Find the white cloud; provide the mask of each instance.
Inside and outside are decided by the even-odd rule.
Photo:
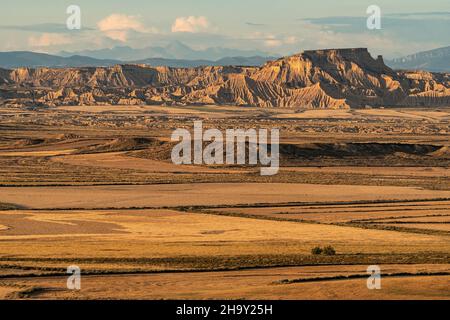
[[[153,28],[146,28],[139,18],[135,16],[126,15],[122,14],[111,14],[111,15],[103,19],[97,23],[97,27],[109,38],[123,42],[127,41],[131,32],[148,33],[155,33],[158,31]]]
[[[279,47],[285,44],[291,44],[296,42],[296,38],[292,36],[290,37],[283,38],[280,36],[269,33],[255,32],[249,36],[249,39],[255,41],[261,42],[265,47],[272,48]]]
[[[392,52],[401,52],[407,47],[412,47],[415,45],[408,43],[408,39],[397,40],[382,34],[374,34],[366,32],[356,33],[342,33],[331,30],[326,27],[320,25],[312,24],[304,21],[298,29],[303,31],[298,41],[295,45],[299,50],[308,49],[339,48],[352,47],[367,47],[373,55],[382,54],[388,58],[393,57]],[[411,52],[423,50],[423,43],[417,43],[415,48]]]
[[[30,36],[28,40],[28,44],[32,47],[46,47],[62,45],[66,45],[71,43],[71,39],[66,35],[53,33],[45,33],[39,36]]]
[[[196,17],[194,16],[191,16],[187,17],[180,17],[176,18],[176,19],[172,26],[172,32],[183,32],[196,33],[200,32],[205,31],[209,28],[210,24],[207,18],[203,16]]]
[[[298,41],[297,37],[293,36],[289,36],[285,38],[284,41],[285,44],[294,44],[298,42]]]
[[[273,48],[274,47],[278,47],[282,45],[282,41],[279,39],[274,35],[267,35],[265,41],[264,39],[264,44],[265,46]]]

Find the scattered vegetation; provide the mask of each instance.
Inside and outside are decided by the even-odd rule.
[[[0,210],[7,210],[0,220],[0,282],[20,284],[20,291],[6,297],[11,299],[34,298],[42,294],[58,295],[53,286],[43,281],[50,276],[66,277],[66,267],[71,264],[79,265],[86,275],[114,275],[160,273],[214,272],[281,267],[329,267],[340,272],[336,274],[310,274],[320,280],[358,277],[367,278],[364,266],[376,264],[398,265],[391,275],[441,275],[431,264],[447,265],[450,260],[447,240],[450,203],[448,193],[429,190],[450,190],[448,171],[450,160],[447,137],[450,111],[436,113],[426,109],[426,117],[437,119],[428,122],[415,111],[403,110],[397,114],[411,113],[393,120],[379,114],[362,115],[355,111],[346,111],[345,117],[316,118],[316,112],[292,118],[288,110],[252,110],[240,107],[238,114],[225,108],[200,108],[196,114],[185,108],[116,106],[101,112],[86,107],[61,109],[53,108],[12,112],[6,109],[0,121],[0,185],[4,189]],[[281,173],[272,177],[261,177],[258,170],[248,166],[170,167],[171,143],[167,142],[173,129],[192,125],[187,119],[203,119],[207,128],[282,128]],[[92,200],[60,201],[55,196],[61,189],[46,186],[74,186],[72,197],[77,198],[77,186],[105,186]],[[218,201],[179,201],[189,188],[209,189],[211,184],[221,184]],[[285,184],[274,190],[274,199],[245,197],[236,191],[245,182],[257,196],[275,183]],[[406,197],[383,190],[387,186],[421,187],[416,196]],[[295,188],[294,183],[308,184],[313,197],[291,196],[281,188]],[[134,185],[155,185],[154,200],[141,200]],[[359,194],[363,185],[381,187],[375,200],[371,195],[379,191]],[[110,189],[134,195],[123,202],[114,196]],[[226,200],[224,183],[238,199]],[[175,210],[182,214],[170,212],[165,219],[158,219],[163,210]],[[38,204],[42,190],[52,196]],[[80,250],[73,252],[66,245],[74,241]],[[357,186],[357,193],[351,188],[329,187],[338,185]],[[346,271],[349,265],[354,265],[355,275]],[[247,218],[239,220],[211,215]],[[195,221],[193,216],[185,213],[200,213]],[[311,143],[305,144],[305,136],[311,137]],[[420,263],[417,270],[407,268]],[[373,244],[379,238],[383,246]],[[158,212],[137,212],[151,209]]]
[[[324,247],[323,250],[323,254],[326,255],[331,256],[336,255],[336,251],[333,247],[329,245],[329,246]]]
[[[287,284],[302,283],[311,282],[328,281],[343,280],[358,279],[362,278],[363,279],[367,278],[367,274],[353,274],[349,275],[342,275],[326,277],[303,278],[295,279],[285,279],[275,282],[275,284]],[[446,276],[450,275],[450,272],[418,272],[414,273],[408,272],[397,272],[399,273],[384,274],[383,277],[414,277],[414,276],[418,277],[431,276]]]
[[[313,248],[311,251],[312,255],[323,255],[332,256],[336,255],[336,250],[331,246],[329,245],[322,248],[318,246]]]

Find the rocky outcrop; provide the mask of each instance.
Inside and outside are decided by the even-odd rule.
[[[269,62],[261,67],[210,66],[194,68],[182,68],[154,67],[146,65],[119,65],[111,67],[96,67],[53,69],[49,68],[4,70],[0,70],[0,99],[5,103],[31,105],[60,105],[117,104],[127,105],[144,104],[211,104],[268,107],[305,108],[325,108],[336,109],[371,106],[441,106],[450,104],[450,75],[426,72],[396,72],[385,65],[382,57],[372,58],[367,49],[357,48],[355,49],[335,49],[310,51]]]

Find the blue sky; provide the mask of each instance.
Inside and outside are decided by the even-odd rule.
[[[367,47],[374,53],[392,57],[449,45],[450,23],[450,0],[389,0],[321,0],[304,2],[297,0],[229,0],[225,1],[207,0],[167,0],[163,1],[141,0],[73,0],[69,1],[63,0],[16,0],[2,2],[0,14],[0,51],[27,50],[55,53],[64,50],[74,51],[127,45],[133,47],[158,46],[174,40],[179,40],[196,49],[218,46],[242,49],[255,49],[270,53],[284,55],[308,49],[335,47]],[[67,18],[66,9],[71,4],[80,5],[82,16],[82,30],[70,31],[64,27]],[[370,30],[366,29],[367,6],[377,4],[382,10],[382,30]]]

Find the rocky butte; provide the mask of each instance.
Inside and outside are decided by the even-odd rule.
[[[112,67],[52,68],[21,68],[12,70],[0,69],[0,103],[13,106],[98,105],[135,105],[139,104],[160,105],[173,105],[206,104],[266,107],[344,109],[370,106],[375,107],[436,107],[450,105],[450,73],[433,73],[422,71],[395,71],[386,66],[381,55],[375,60],[365,48],[352,48],[305,51],[301,53],[269,62],[260,67],[250,67],[242,66],[181,68],[159,67],[144,65],[119,65]]]

